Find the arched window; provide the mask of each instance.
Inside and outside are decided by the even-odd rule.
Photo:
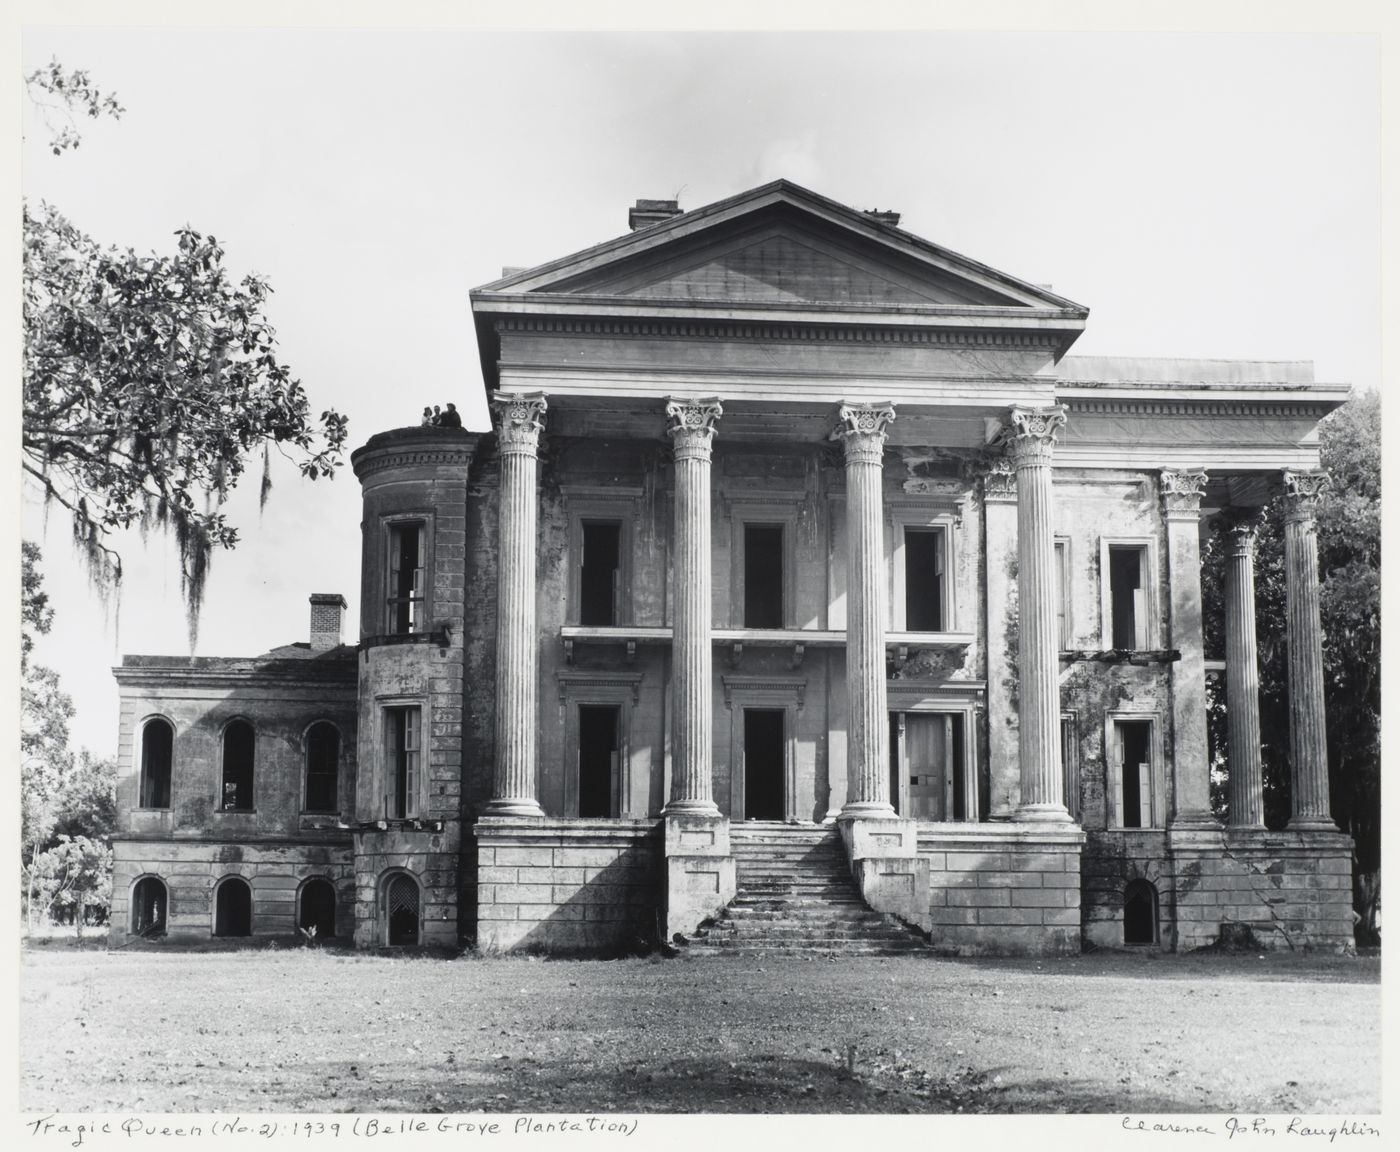
[[[131,903],[131,934],[139,936],[153,936],[165,934],[168,906],[168,896],[165,884],[158,877],[148,876],[139,880],[133,888]]]
[[[251,811],[253,805],[254,730],[246,721],[236,720],[227,725],[223,734],[223,766],[221,808],[227,811]]]
[[[245,937],[251,935],[252,910],[252,896],[250,887],[244,879],[234,876],[221,881],[216,890],[214,935],[221,937]]]
[[[142,731],[140,808],[166,809],[170,808],[173,753],[173,727],[163,719],[156,718],[147,722]]]
[[[334,937],[336,930],[336,896],[334,886],[325,878],[314,878],[307,881],[301,889],[298,925],[303,931],[313,934],[316,940]]]
[[[338,765],[340,746],[339,732],[328,722],[318,722],[308,731],[306,739],[306,769],[305,810],[311,812],[334,812],[339,810],[338,785]]]
[[[391,877],[385,889],[385,902],[387,921],[387,941],[390,946],[407,945],[419,944],[419,888],[417,882],[408,874],[398,873]]]
[[[1124,945],[1153,944],[1157,942],[1158,908],[1158,895],[1155,886],[1146,880],[1137,879],[1130,882],[1124,890]]]

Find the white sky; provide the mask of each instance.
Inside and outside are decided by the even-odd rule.
[[[142,250],[173,248],[173,231],[186,222],[225,241],[232,269],[268,275],[283,358],[304,382],[316,410],[332,405],[350,416],[352,447],[381,429],[414,423],[424,404],[455,401],[473,428],[487,426],[467,293],[509,265],[536,264],[626,232],[626,209],[637,197],[673,197],[690,210],[782,175],[856,208],[895,208],[908,230],[1089,306],[1090,324],[1073,353],[1314,360],[1319,380],[1380,385],[1379,74],[1375,39],[1280,35],[741,33],[719,34],[488,33],[465,30],[29,28],[21,46],[26,71],[56,56],[116,92],[128,111],[121,121],[85,121],[82,147],[55,159],[32,118],[25,123],[23,192],[53,202],[96,239]],[[207,591],[199,654],[244,656],[305,637],[310,592],[342,592],[351,603],[346,637],[353,640],[358,608],[359,495],[352,472],[310,485],[283,468],[265,515],[256,513],[257,464],[231,509],[245,536],[237,552],[216,556]],[[156,539],[122,543],[128,573],[117,634],[84,584],[57,512],[48,527],[27,503],[25,537],[41,539],[56,622],[38,657],[59,670],[78,707],[74,744],[115,751],[117,695],[109,670],[122,653],[186,653],[174,553]]]

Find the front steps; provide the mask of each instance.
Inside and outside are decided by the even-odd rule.
[[[870,909],[863,901],[850,873],[841,839],[835,827],[750,821],[730,825],[729,836],[737,874],[737,895],[718,917],[705,922],[690,936],[686,954],[700,956],[777,952],[825,955],[895,955],[925,949],[925,942],[911,929]]]

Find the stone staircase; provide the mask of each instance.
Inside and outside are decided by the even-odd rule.
[[[834,827],[750,821],[730,825],[730,841],[736,864],[737,895],[718,917],[703,923],[689,939],[685,955],[706,956],[777,952],[822,955],[892,955],[925,949],[927,943],[914,931],[866,906],[850,873],[840,835]]]

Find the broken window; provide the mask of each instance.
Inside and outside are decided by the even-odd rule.
[[[339,809],[338,790],[338,765],[340,746],[339,733],[333,725],[323,721],[313,725],[306,735],[306,751],[305,810],[311,812],[335,812]]]
[[[1128,650],[1142,650],[1148,648],[1147,626],[1146,575],[1147,549],[1140,545],[1109,545],[1108,550],[1110,633],[1110,646],[1115,649]]]
[[[614,798],[617,794],[620,754],[619,747],[620,707],[581,705],[579,709],[578,788],[578,815],[582,818],[609,818],[616,815]]]
[[[297,927],[317,940],[335,937],[336,932],[336,896],[334,887],[328,879],[314,878],[307,881],[301,889]]]
[[[226,726],[223,735],[223,763],[221,808],[226,811],[251,811],[253,807],[254,732],[251,725],[243,721],[235,720]]]
[[[173,751],[173,727],[164,719],[152,719],[146,723],[142,731],[142,766],[140,796],[140,808],[169,809],[171,802],[171,786]]]
[[[387,818],[409,819],[418,817],[418,795],[420,784],[421,744],[421,708],[417,706],[386,708],[385,715],[387,782],[385,805]]]
[[[781,524],[744,523],[744,627],[780,629],[784,626],[784,530]]]
[[[579,624],[611,627],[619,622],[620,594],[621,522],[583,521],[582,526],[582,557],[580,575]]]
[[[251,935],[252,912],[252,894],[248,883],[240,877],[228,877],[217,886],[215,897],[215,920],[214,935],[221,937],[245,937]]]
[[[403,873],[397,873],[390,878],[385,890],[387,943],[392,946],[419,944],[419,886],[412,877]]]
[[[389,529],[389,557],[388,630],[390,634],[400,635],[425,631],[425,579],[424,575],[425,525],[420,522],[393,523]]]
[[[945,584],[946,562],[945,536],[942,528],[923,528],[906,526],[904,532],[905,631],[940,632],[946,630],[945,615]]]
[[[131,933],[140,936],[152,936],[165,934],[168,908],[168,894],[164,882],[157,877],[147,876],[138,881],[132,892],[131,913]]]
[[[1137,879],[1128,883],[1124,891],[1124,903],[1123,924],[1125,945],[1154,945],[1158,938],[1158,894],[1154,885],[1147,880]]]
[[[1144,828],[1153,826],[1151,745],[1152,741],[1152,722],[1148,720],[1117,720],[1112,723],[1111,778],[1110,784],[1120,828]]]

